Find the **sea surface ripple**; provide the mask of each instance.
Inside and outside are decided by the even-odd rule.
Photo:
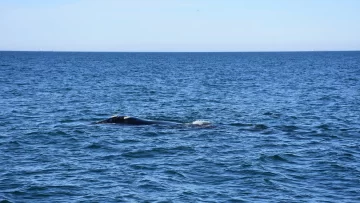
[[[360,202],[360,52],[289,52],[267,53],[82,53],[60,52],[0,52],[0,202],[234,202]],[[199,120],[209,121],[211,125],[206,127],[190,125],[170,126],[133,126],[93,123],[116,114],[134,116],[141,118],[189,123]]]

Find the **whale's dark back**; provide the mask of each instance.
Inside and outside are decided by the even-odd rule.
[[[98,123],[125,123],[125,116],[113,116],[113,117],[97,122]]]
[[[180,124],[178,123],[165,121],[161,121],[147,120],[134,117],[124,116],[114,116],[110,118],[96,123],[113,123],[120,124],[139,125],[143,125],[160,124],[169,125]]]
[[[124,118],[124,122],[125,124],[136,125],[147,125],[156,124],[156,122],[155,121],[145,120],[133,117],[126,117]]]

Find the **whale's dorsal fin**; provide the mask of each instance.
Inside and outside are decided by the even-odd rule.
[[[111,118],[118,117],[118,115],[116,114],[111,117]]]

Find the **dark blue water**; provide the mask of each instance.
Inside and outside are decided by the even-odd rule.
[[[360,52],[246,53],[67,53],[45,52],[0,52],[0,202],[360,202]],[[211,122],[211,127],[191,126],[134,126],[103,124],[92,124],[115,114],[135,116],[142,118],[190,123],[199,119]]]

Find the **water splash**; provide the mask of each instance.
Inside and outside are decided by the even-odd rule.
[[[191,123],[192,125],[205,126],[211,125],[211,122],[204,120],[196,120]]]

